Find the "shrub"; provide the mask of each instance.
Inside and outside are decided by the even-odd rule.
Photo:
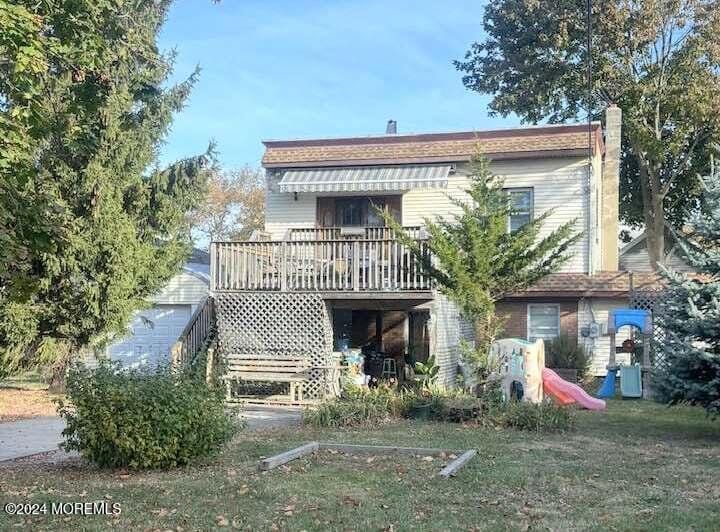
[[[420,380],[432,384],[436,383],[439,375],[440,366],[436,362],[434,356],[430,356],[426,362],[416,362],[414,365],[414,371],[416,375],[420,376]]]
[[[545,362],[547,367],[552,368],[563,368],[576,369],[578,372],[578,378],[581,379],[586,372],[589,365],[590,359],[583,345],[578,343],[576,339],[566,334],[562,334],[558,337],[546,343],[545,351]]]
[[[501,417],[501,422],[505,427],[538,432],[564,432],[574,428],[575,420],[574,411],[566,407],[557,406],[551,403],[534,404],[527,402],[517,402],[513,401],[506,404]]]
[[[572,409],[546,403],[538,405],[524,402],[503,402],[498,386],[487,386],[479,398],[461,391],[426,385],[421,388],[401,388],[379,387],[372,390],[354,387],[346,389],[341,397],[322,403],[316,408],[307,410],[304,417],[304,423],[317,427],[373,427],[391,421],[415,416],[420,406],[427,408],[422,419],[448,422],[466,422],[489,428],[510,428],[543,432],[562,432],[573,428],[575,419]]]
[[[308,409],[303,418],[305,423],[317,427],[341,427],[364,426],[376,426],[392,419],[404,417],[413,403],[413,392],[399,392],[385,386],[369,389],[349,386],[343,392],[341,397],[324,402],[314,409]]]
[[[125,467],[133,469],[164,468],[187,464],[198,458],[210,456],[232,437],[236,426],[231,417],[225,412],[222,394],[218,388],[210,387],[202,379],[186,374],[173,374],[166,368],[151,370],[122,370],[118,365],[104,362],[95,370],[76,365],[70,369],[67,379],[67,397],[69,404],[60,403],[59,412],[66,422],[64,449],[78,451],[86,458],[102,467]]]

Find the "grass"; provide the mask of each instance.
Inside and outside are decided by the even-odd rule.
[[[717,530],[720,501],[720,422],[707,419],[701,410],[686,408],[669,409],[649,402],[610,401],[607,413],[580,412],[576,432],[543,436],[527,432],[483,430],[465,426],[410,422],[391,424],[375,430],[317,430],[306,428],[241,434],[219,457],[203,465],[170,471],[132,474],[92,469],[77,459],[54,464],[29,459],[0,467],[0,502],[83,501],[108,500],[122,505],[119,517],[34,517],[25,521],[0,514],[0,529],[17,526],[35,530],[103,530],[110,529],[205,530],[228,527],[250,530],[485,530],[665,530],[670,529]],[[453,479],[443,480],[435,475],[447,459],[428,461],[413,457],[342,455],[325,452],[265,473],[257,472],[257,460],[313,439],[341,442],[453,448],[477,448],[480,454]]]

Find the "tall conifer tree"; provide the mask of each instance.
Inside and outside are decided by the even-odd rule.
[[[658,316],[658,324],[666,334],[660,353],[667,365],[656,377],[658,399],[670,403],[688,402],[701,405],[714,415],[720,414],[720,168],[713,164],[711,175],[704,179],[703,210],[695,212],[689,219],[693,234],[688,238],[680,237],[679,242],[687,261],[702,276],[693,279],[668,270],[664,273],[669,282],[669,297],[665,299]]]
[[[198,73],[176,85],[167,85],[174,57],[158,50],[157,38],[172,1],[163,0],[0,0],[0,249],[0,372],[7,372],[22,364],[64,357],[122,330],[133,313],[177,271],[190,248],[185,216],[203,194],[205,170],[211,162],[211,152],[188,158],[163,169],[158,167],[158,152],[172,122],[173,114],[183,108]]]

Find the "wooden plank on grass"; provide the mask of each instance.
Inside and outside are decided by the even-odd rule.
[[[439,475],[445,478],[455,475],[457,471],[467,463],[471,459],[477,454],[476,450],[468,450],[451,462],[443,469],[440,471]]]
[[[267,471],[303,456],[310,454],[318,450],[319,446],[318,442],[309,442],[309,443],[274,456],[261,460],[260,465],[260,470]]]
[[[450,453],[455,452],[446,449],[432,448],[401,447],[397,446],[369,445],[349,444],[329,443],[320,443],[320,449],[330,449],[346,453],[363,452],[386,453],[403,453],[421,455],[435,455],[443,453]]]

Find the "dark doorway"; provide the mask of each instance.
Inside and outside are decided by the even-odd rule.
[[[415,311],[409,313],[409,325],[408,352],[415,361],[425,362],[429,356],[429,320],[430,316],[428,311]]]

